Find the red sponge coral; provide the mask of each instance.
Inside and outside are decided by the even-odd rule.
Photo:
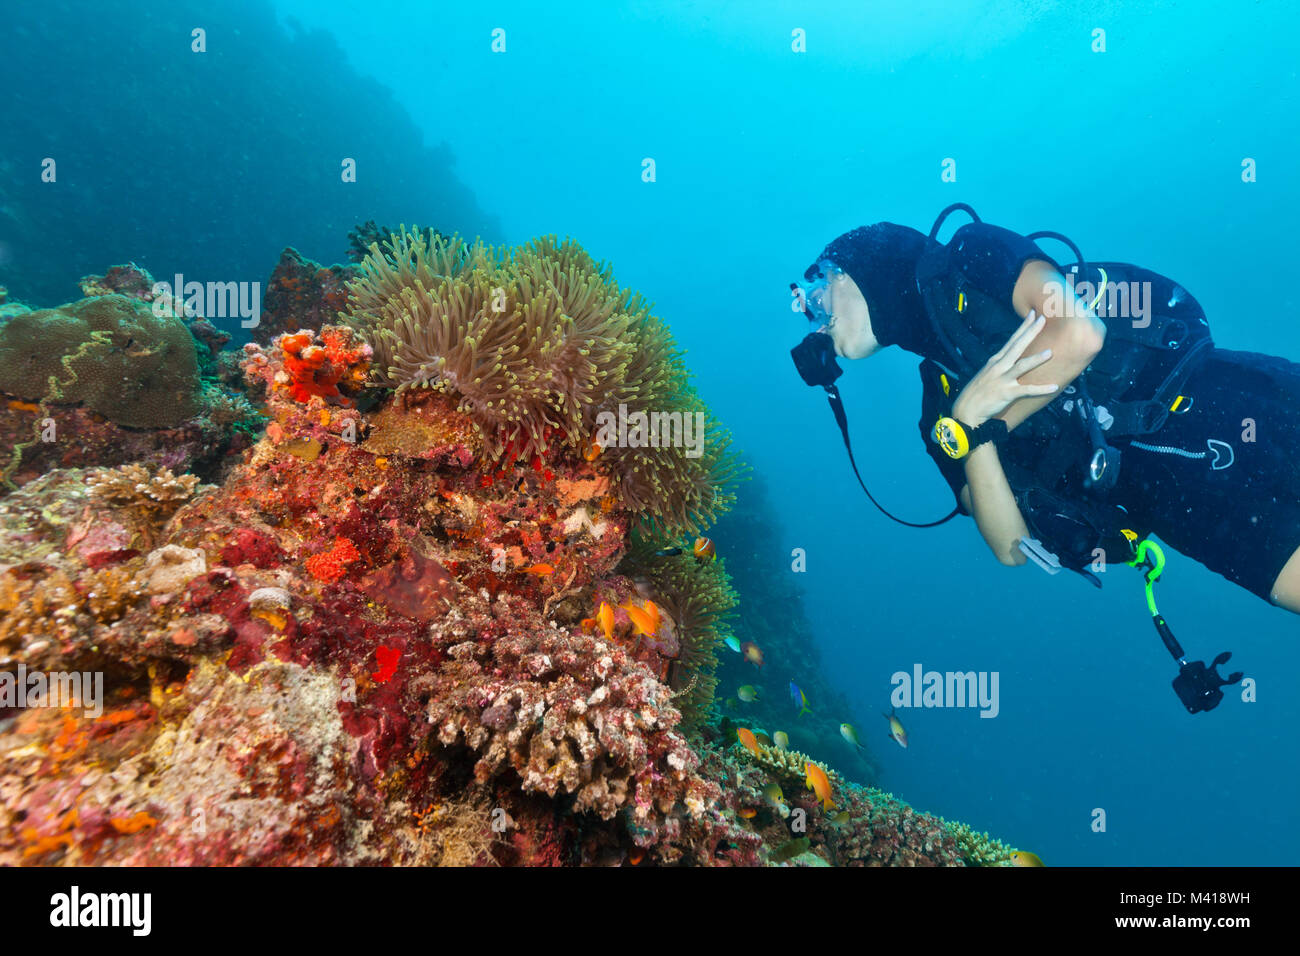
[[[310,556],[305,562],[306,568],[313,577],[326,582],[335,582],[346,573],[346,566],[361,556],[351,541],[343,537],[338,537],[329,551]]]
[[[314,395],[344,405],[351,405],[351,399],[339,389],[353,390],[362,384],[368,372],[372,351],[370,346],[359,341],[352,330],[344,326],[326,326],[319,332],[319,342],[314,341],[317,335],[307,330],[281,336],[276,342],[284,354],[283,365],[288,381],[284,382],[293,400],[305,403]]]

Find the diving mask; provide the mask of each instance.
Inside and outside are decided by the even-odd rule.
[[[831,324],[833,316],[827,309],[825,304],[829,285],[833,281],[843,275],[843,271],[829,260],[823,259],[806,269],[804,276],[805,283],[792,282],[790,285],[792,297],[792,311],[801,312],[818,330]]]
[[[804,275],[805,283],[790,283],[793,311],[802,312],[814,328],[791,352],[796,367],[802,379],[810,386],[830,387],[842,372],[835,360],[836,352],[829,330],[834,317],[825,306],[829,284],[844,273],[828,259],[822,259],[807,269]]]

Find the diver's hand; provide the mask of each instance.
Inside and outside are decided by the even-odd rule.
[[[1045,318],[1031,310],[1023,323],[1000,350],[988,359],[986,364],[960,392],[953,406],[953,416],[968,425],[977,427],[989,419],[998,416],[1017,399],[1051,394],[1060,387],[1056,384],[1023,385],[1018,382],[1019,377],[1047,362],[1051,356],[1051,350],[1047,349],[1022,358],[1023,352],[1044,327]]]

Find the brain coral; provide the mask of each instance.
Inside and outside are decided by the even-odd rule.
[[[192,336],[180,320],[171,315],[155,316],[146,302],[115,294],[88,298],[53,309],[38,310],[13,317],[0,331],[0,388],[29,401],[48,400],[61,403],[81,403],[111,421],[130,427],[153,428],[175,426],[200,413],[198,364]]]

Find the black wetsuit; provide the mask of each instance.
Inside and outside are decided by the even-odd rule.
[[[1122,453],[1120,476],[1108,499],[1133,515],[1132,526],[1154,534],[1179,551],[1267,601],[1278,573],[1300,545],[1300,477],[1292,457],[1300,445],[1300,364],[1267,355],[1215,348],[1199,362],[1181,391],[1193,401],[1186,413],[1170,415],[1158,432],[1135,439],[1118,439],[1113,443]],[[1013,287],[1025,262],[1036,258],[1056,263],[1034,243],[1013,232],[986,223],[964,225],[953,237],[954,263],[980,291],[1010,305]],[[962,463],[948,458],[928,436],[938,411],[927,403],[920,423],[927,449],[957,497],[966,480]],[[1023,453],[1012,441],[999,450],[1000,458]],[[1033,460],[1009,462],[1032,470]]]

